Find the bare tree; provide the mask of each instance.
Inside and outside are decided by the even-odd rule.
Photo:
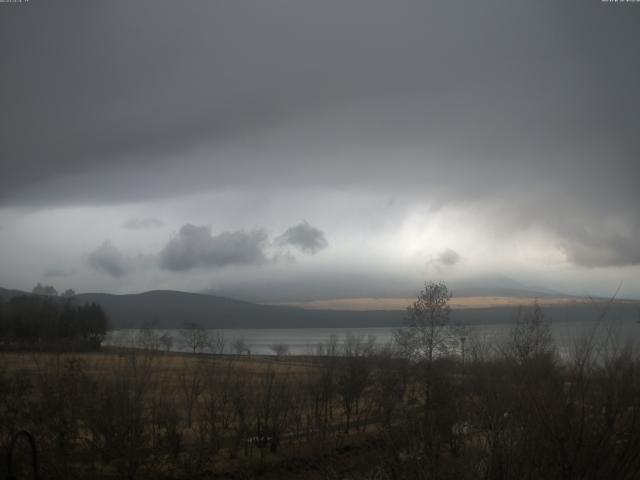
[[[148,459],[150,453],[147,447],[150,432],[147,428],[150,414],[145,398],[154,387],[154,380],[151,355],[133,352],[121,359],[114,367],[113,375],[90,381],[85,388],[87,393],[82,420],[88,434],[84,436],[85,440],[94,451],[99,454],[103,464],[114,464],[122,478],[133,479]]]
[[[407,309],[407,314],[404,327],[399,329],[394,332],[396,342],[403,351],[411,358],[422,360],[432,363],[436,356],[446,353],[448,349],[448,340],[452,337],[449,329],[450,319],[450,307],[448,303],[451,297],[451,293],[443,282],[427,282],[417,298]]]
[[[254,396],[255,405],[253,410],[254,416],[254,438],[260,450],[260,454],[264,458],[266,445],[270,445],[271,452],[275,453],[280,443],[282,434],[287,423],[290,399],[289,382],[286,373],[279,373],[270,368],[260,376],[260,380],[256,385]]]
[[[233,350],[237,355],[241,355],[250,351],[246,342],[243,338],[236,338],[232,344]]]
[[[316,393],[315,413],[317,430],[319,429],[324,440],[329,430],[330,419],[333,417],[333,409],[337,386],[338,350],[338,337],[335,335],[331,335],[326,344],[318,344],[318,351],[319,354],[316,360],[318,367],[317,373],[311,377],[315,384],[310,388]]]
[[[238,374],[232,362],[227,363],[223,371],[219,371],[216,362],[210,362],[206,365],[204,390],[200,400],[202,416],[200,424],[201,436],[208,446],[212,453],[217,453],[222,446],[225,436],[229,434],[234,410],[232,403],[234,382]]]
[[[173,344],[174,339],[172,334],[168,332],[164,332],[158,339],[160,344],[166,352],[167,352],[171,351]]]
[[[370,356],[373,350],[373,345],[376,338],[370,338],[366,344],[362,338],[349,333],[346,338],[344,344],[344,360],[338,376],[337,384],[339,393],[342,399],[345,416],[345,432],[348,433],[351,425],[352,416],[360,414],[360,403],[365,389],[369,383],[371,375],[372,364]]]
[[[229,452],[230,458],[237,458],[239,450],[250,431],[249,422],[251,417],[252,401],[251,403],[252,396],[248,381],[247,375],[233,375],[230,392],[232,411],[232,420],[230,423],[232,430]],[[248,446],[245,441],[245,454],[248,453]]]
[[[153,324],[146,324],[139,328],[135,337],[135,344],[139,347],[147,350],[154,351],[158,351],[160,348],[160,337],[157,332],[154,328]]]
[[[407,309],[407,315],[404,328],[396,329],[395,336],[396,342],[407,357],[418,362],[418,380],[422,385],[423,414],[421,422],[415,422],[421,427],[416,435],[421,439],[422,453],[426,470],[431,476],[435,476],[439,463],[441,438],[437,435],[439,415],[436,410],[447,405],[442,401],[443,391],[447,389],[447,381],[442,375],[434,373],[434,363],[437,358],[442,358],[448,351],[451,334],[450,329],[450,307],[448,303],[452,296],[444,282],[428,282],[415,301]]]
[[[203,370],[203,366],[199,361],[195,364],[188,359],[184,359],[178,378],[180,389],[184,397],[187,416],[187,427],[191,429],[192,423],[193,409],[203,391],[204,385]]]
[[[194,353],[201,352],[210,345],[211,341],[209,333],[201,324],[194,322],[186,322],[180,333],[183,341],[190,350]]]
[[[274,353],[276,355],[277,359],[279,359],[283,356],[287,355],[289,352],[289,347],[287,344],[283,343],[275,343],[270,346],[270,348]]]
[[[555,353],[555,349],[550,322],[546,319],[542,310],[537,301],[533,305],[532,310],[530,314],[524,315],[522,307],[519,308],[515,326],[510,330],[509,341],[507,345],[507,355],[514,361],[521,365],[538,358],[551,356]]]
[[[226,340],[224,336],[221,332],[217,331],[211,335],[210,340],[210,348],[213,354],[221,355],[225,352]]]

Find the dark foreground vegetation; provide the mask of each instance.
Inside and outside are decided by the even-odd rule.
[[[100,353],[6,353],[0,357],[0,448],[5,449],[12,433],[25,428],[34,434],[40,451],[40,478],[138,478],[185,479],[189,478],[434,479],[632,479],[640,476],[640,364],[632,347],[618,342],[612,331],[604,335],[591,332],[577,341],[571,354],[559,356],[541,309],[518,319],[507,342],[492,346],[468,335],[464,328],[448,326],[448,292],[440,284],[430,284],[409,311],[406,328],[398,331],[396,343],[379,348],[373,340],[348,336],[341,345],[334,339],[318,347],[318,356],[249,358],[244,355],[194,355],[166,353],[160,349],[104,351]],[[28,456],[23,443],[15,458],[28,479]],[[605,321],[598,328],[607,329]]]
[[[24,295],[11,298],[7,301],[0,299],[0,350],[31,349],[97,350],[106,335],[108,324],[108,318],[100,306],[94,303],[76,304],[72,299],[45,295]]]

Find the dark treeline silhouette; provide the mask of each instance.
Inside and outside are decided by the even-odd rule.
[[[63,345],[73,344],[74,346],[93,349],[99,347],[105,336],[108,326],[108,319],[102,308],[94,303],[79,305],[75,304],[73,300],[50,296],[33,295],[15,296],[6,302],[0,300],[0,345],[5,348]]]

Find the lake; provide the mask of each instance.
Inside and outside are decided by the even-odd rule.
[[[371,336],[376,338],[376,345],[388,344],[393,338],[393,328],[378,327],[376,328],[314,328],[292,329],[225,329],[208,331],[212,335],[223,335],[225,346],[225,353],[232,353],[232,343],[238,339],[242,339],[252,354],[263,355],[273,355],[272,345],[285,343],[291,355],[315,355],[318,344],[326,344],[334,334],[341,345],[349,334],[366,339]],[[570,351],[575,341],[592,332],[600,339],[607,337],[620,344],[630,342],[637,346],[640,336],[640,324],[634,319],[599,322],[587,321],[553,322],[551,328],[557,346],[562,356]],[[478,339],[490,345],[498,345],[507,338],[512,325],[502,323],[467,326],[465,336],[471,339]],[[108,334],[103,345],[133,347],[140,345],[140,330],[112,330]],[[178,329],[167,330],[157,329],[147,331],[156,337],[166,334],[172,337],[171,351],[184,352],[191,351]]]

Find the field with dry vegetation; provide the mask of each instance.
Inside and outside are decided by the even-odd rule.
[[[542,309],[536,306],[513,325],[508,339],[498,345],[484,343],[461,328],[447,326],[447,291],[433,284],[409,309],[407,325],[398,331],[393,346],[378,347],[373,339],[348,336],[341,344],[334,338],[317,348],[317,355],[305,357],[170,353],[157,348],[104,348],[97,352],[64,353],[13,351],[0,352],[0,449],[7,451],[17,431],[27,430],[37,445],[39,478],[146,479],[279,478],[332,479],[636,479],[640,472],[640,362],[633,344],[619,342],[604,320],[576,342],[570,356],[559,356]],[[10,466],[5,455],[0,456],[0,473],[12,468],[19,478],[31,478],[32,460],[25,437],[19,438]]]

